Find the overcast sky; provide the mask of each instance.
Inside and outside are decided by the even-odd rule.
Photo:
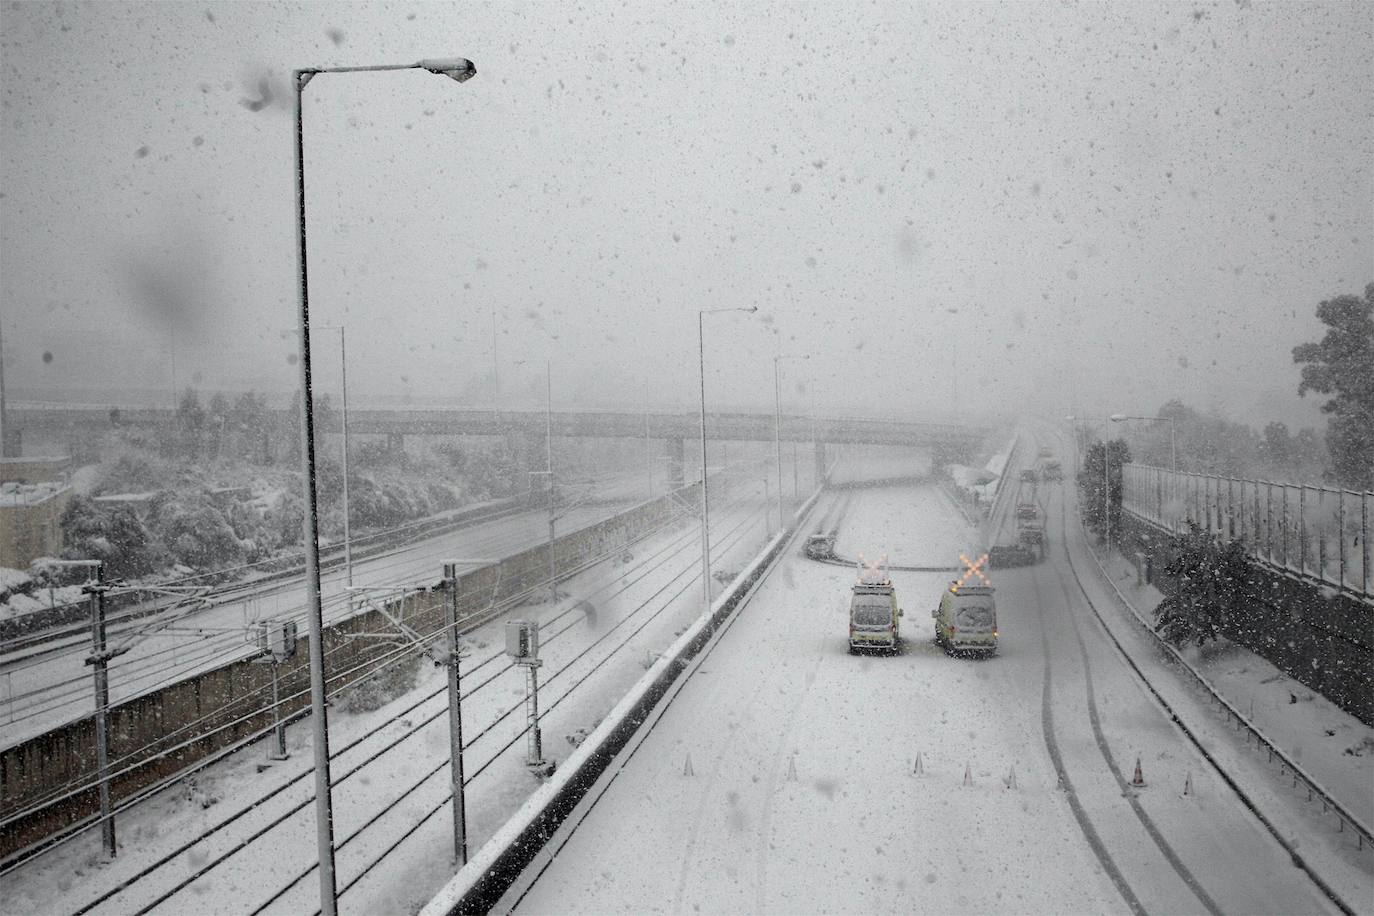
[[[809,354],[808,362],[785,363],[785,398],[800,411],[809,377],[820,409],[932,416],[1022,409],[1148,412],[1171,396],[1251,422],[1320,423],[1313,397],[1299,402],[1292,346],[1321,336],[1315,304],[1374,281],[1374,6],[1361,3],[789,5],[769,6],[153,3],[3,5],[2,288],[5,374],[11,398],[73,396],[97,401],[123,390],[294,388],[295,230],[290,72],[293,67],[401,63],[448,54],[473,58],[479,75],[463,85],[422,72],[319,76],[304,92],[312,321],[348,327],[350,392],[359,404],[389,398],[490,403],[494,323],[502,396],[511,403],[542,399],[544,361],[552,361],[556,404],[691,407],[696,398],[698,308],[758,305],[759,313],[707,317],[708,394],[718,403],[772,405],[772,355]],[[334,336],[316,335],[321,388],[338,384]]]

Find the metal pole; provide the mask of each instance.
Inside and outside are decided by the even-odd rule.
[[[701,531],[703,596],[704,612],[709,614],[711,607],[708,508],[707,453],[704,365],[704,312],[698,312],[699,335],[700,422],[701,456],[702,470],[701,493]]]
[[[461,706],[460,659],[457,626],[458,612],[458,575],[456,562],[445,562],[443,569],[445,588],[444,615],[448,652],[447,669],[449,713],[451,784],[453,799],[454,846],[455,860],[460,868],[468,862],[466,831],[462,719]]]
[[[530,664],[525,666],[529,673],[528,711],[529,729],[527,741],[527,767],[536,768],[544,765],[544,760],[542,756],[542,737],[539,724],[538,689],[537,671],[538,665]]]
[[[89,586],[91,619],[92,655],[87,661],[93,668],[95,699],[95,723],[99,794],[103,847],[105,856],[112,859],[117,855],[115,826],[111,805],[109,778],[109,708],[108,663],[104,601],[104,562],[97,562],[93,564],[93,584]]]
[[[297,265],[299,275],[300,377],[302,404],[302,458],[305,502],[303,528],[306,563],[307,606],[313,732],[315,805],[321,910],[323,916],[334,916],[337,912],[327,711],[319,569],[318,518],[310,356],[302,98],[303,89],[313,76],[311,72],[298,70],[293,73],[294,90],[296,190],[296,211],[298,227]]]
[[[341,378],[342,402],[343,468],[343,495],[346,583],[349,588],[353,585],[353,570],[351,548],[349,486],[349,450],[348,413],[348,393],[346,371],[346,334],[344,326],[340,326]]]
[[[497,319],[495,306],[493,304],[492,311],[492,335],[493,345],[492,349],[493,365],[493,406],[499,405],[499,364],[497,346]]]
[[[775,446],[776,466],[778,482],[777,493],[777,503],[780,526],[782,528],[783,510],[783,494],[780,437],[780,374],[779,365],[781,357],[775,356],[773,360],[774,364],[775,388]]]
[[[279,665],[274,656],[270,662],[271,685],[272,691],[272,703],[274,726],[275,754],[269,753],[267,758],[280,761],[288,759],[288,754],[286,746],[286,734],[285,727],[281,720],[279,685]]]
[[[548,548],[551,603],[556,604],[558,597],[556,586],[555,518],[554,492],[554,477],[552,461],[552,405],[551,382],[551,362],[546,362],[546,451],[548,498],[549,513],[548,518]]]
[[[653,495],[653,464],[649,431],[649,416],[647,404],[644,411],[644,441],[647,491],[646,499],[652,499]]]

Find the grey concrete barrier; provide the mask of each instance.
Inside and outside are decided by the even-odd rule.
[[[780,556],[823,492],[818,488],[794,515],[789,527],[778,533],[713,603],[711,611],[698,618],[653,665],[578,748],[421,911],[421,916],[489,912],[539,853],[645,721],[676,680],[736,610],[770,566]]]

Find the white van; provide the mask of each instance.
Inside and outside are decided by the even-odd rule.
[[[939,605],[931,614],[935,619],[935,640],[949,652],[956,654],[976,654],[991,656],[997,652],[998,630],[993,586],[960,585],[955,581],[942,595]]]

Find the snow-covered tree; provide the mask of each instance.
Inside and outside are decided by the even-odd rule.
[[[1334,475],[1343,486],[1364,490],[1374,489],[1374,282],[1366,286],[1363,299],[1354,295],[1343,295],[1319,304],[1316,315],[1329,329],[1321,341],[1301,344],[1293,349],[1294,361],[1302,365],[1299,396],[1311,391],[1332,395],[1320,408],[1330,416],[1326,438]]]
[[[1220,636],[1224,625],[1243,615],[1253,592],[1251,569],[1247,561],[1243,542],[1237,539],[1225,542],[1190,522],[1189,531],[1181,538],[1179,553],[1165,568],[1166,575],[1175,582],[1173,592],[1160,602],[1155,609],[1155,629],[1164,639],[1177,646],[1192,642],[1201,645]]]

